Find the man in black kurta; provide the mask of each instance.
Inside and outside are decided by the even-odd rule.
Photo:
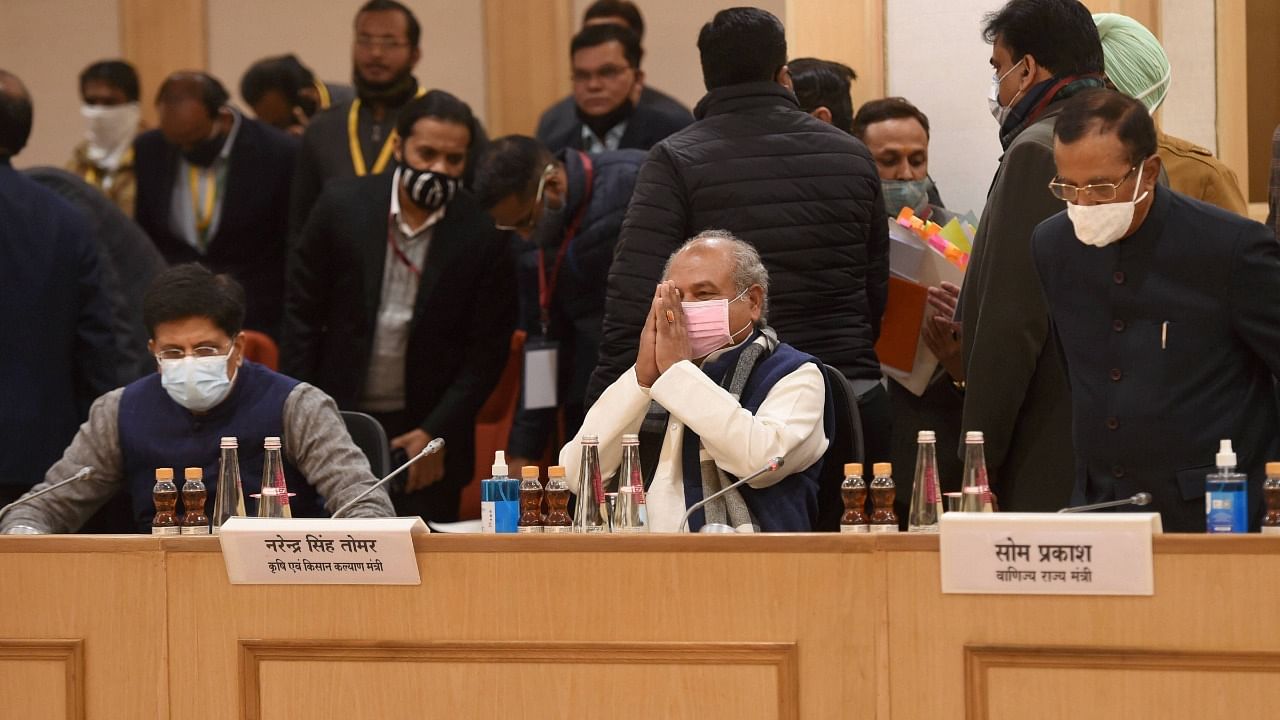
[[[1160,167],[1154,126],[1143,105],[1112,91],[1095,90],[1071,99],[1055,125],[1056,194],[1068,200],[1068,210],[1040,223],[1033,236],[1033,253],[1071,385],[1075,465],[1074,503],[1099,502],[1148,491],[1167,531],[1205,531],[1205,476],[1213,470],[1219,439],[1231,439],[1248,479],[1251,526],[1258,527],[1264,462],[1280,458],[1280,419],[1272,386],[1280,367],[1280,247],[1267,227],[1156,185]],[[1120,210],[1118,220],[1099,216],[1104,215]]]
[[[411,10],[395,0],[368,0],[356,14],[352,55],[355,98],[338,103],[314,116],[303,134],[290,200],[290,234],[296,239],[327,182],[333,179],[382,174],[394,170],[392,156],[397,115],[409,101],[426,94],[412,73],[420,57],[421,27]],[[486,141],[480,122],[474,120],[468,152],[469,166]]]

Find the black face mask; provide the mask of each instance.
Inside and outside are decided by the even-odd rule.
[[[460,183],[458,178],[428,170],[417,170],[400,161],[400,184],[412,201],[421,208],[432,213],[447,205],[453,198]]]
[[[296,105],[307,118],[313,117],[318,110],[318,101],[308,96],[303,95],[299,95],[296,100]]]
[[[625,121],[633,114],[635,106],[629,97],[616,108],[605,115],[592,117],[584,113],[581,108],[575,105],[575,111],[579,120],[590,129],[598,138],[603,139],[607,132],[620,123]]]
[[[364,103],[398,107],[412,99],[418,88],[418,82],[408,70],[388,83],[372,83],[363,79],[357,70],[352,70],[353,85],[360,100]]]
[[[220,153],[226,140],[226,135],[219,134],[201,141],[191,148],[186,150],[181,150],[182,155],[188,163],[202,167],[208,167],[214,162]]]

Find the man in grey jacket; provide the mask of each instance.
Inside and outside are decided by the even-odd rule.
[[[1004,150],[983,212],[957,313],[963,325],[963,356],[967,385],[961,429],[985,433],[988,470],[1002,510],[1049,511],[1068,504],[1073,482],[1070,401],[1066,377],[1051,340],[1048,309],[1037,279],[1031,255],[1031,234],[1038,223],[1064,209],[1047,187],[1056,173],[1053,156],[1053,129],[1062,101],[1086,89],[1103,86],[1104,55],[1089,10],[1076,0],[1010,0],[1002,9],[985,17],[984,35],[992,45],[993,83],[989,100]]]
[[[148,532],[155,510],[151,493],[156,468],[202,468],[209,492],[204,514],[212,516],[222,437],[238,437],[244,493],[248,497],[260,491],[265,437],[281,437],[285,473],[293,516],[314,517],[329,514],[375,483],[366,457],[353,443],[332,399],[320,390],[244,359],[244,336],[240,331],[245,311],[244,292],[229,276],[216,276],[198,264],[173,266],[159,275],[143,299],[143,317],[151,338],[148,348],[158,362],[159,372],[99,397],[68,448],[30,493],[38,492],[88,467],[89,475],[11,509],[0,521],[0,533],[19,534],[75,532],[100,506],[118,492],[128,493],[137,531]],[[352,516],[379,517],[395,515],[388,496],[382,489],[371,493],[347,512]]]

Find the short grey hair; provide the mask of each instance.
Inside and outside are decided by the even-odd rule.
[[[728,245],[734,264],[731,275],[737,295],[756,285],[760,286],[763,292],[763,304],[759,324],[764,325],[767,319],[769,304],[769,275],[756,248],[752,245],[740,239],[729,231],[721,229],[709,229],[701,232],[688,240],[669,257],[664,267],[662,278],[667,279],[671,267],[676,258],[686,251],[705,244],[709,241],[719,241]]]

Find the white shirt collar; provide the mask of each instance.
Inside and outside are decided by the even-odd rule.
[[[226,161],[230,155],[242,121],[242,115],[236,110],[228,106],[233,118],[233,123],[227,137],[219,154],[220,159]]]

